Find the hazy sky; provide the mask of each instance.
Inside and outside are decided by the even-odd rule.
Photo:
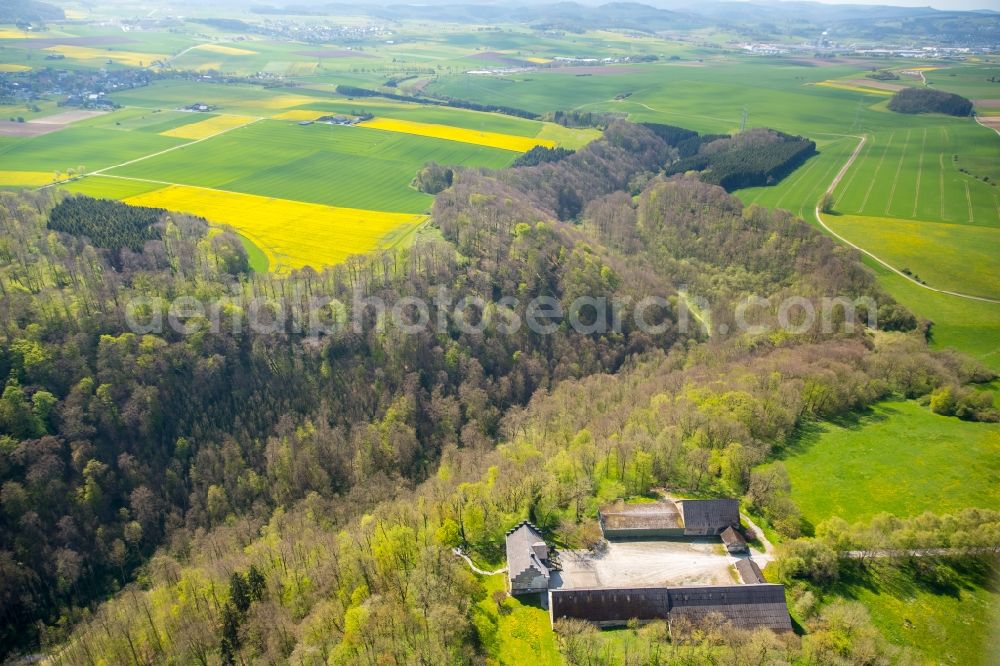
[[[884,5],[919,7],[931,6],[935,8],[944,10],[948,9],[959,10],[990,9],[1000,11],[1000,0],[817,0],[826,4],[851,4]]]

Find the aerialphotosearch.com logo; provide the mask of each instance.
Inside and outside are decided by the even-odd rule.
[[[263,335],[284,333],[315,337],[370,331],[384,332],[390,329],[406,334],[459,332],[468,335],[491,333],[514,334],[525,328],[538,335],[548,335],[567,328],[582,335],[598,335],[636,330],[655,336],[664,334],[673,327],[680,333],[735,334],[763,335],[777,330],[792,334],[850,332],[859,324],[875,330],[877,323],[877,303],[869,297],[850,299],[843,297],[807,298],[796,295],[779,300],[751,296],[734,304],[731,315],[720,317],[723,321],[713,327],[711,320],[720,313],[705,300],[680,290],[674,297],[650,296],[640,299],[627,297],[581,296],[568,303],[547,295],[528,299],[508,295],[492,301],[472,294],[457,297],[441,286],[430,299],[408,296],[389,301],[357,291],[345,302],[341,299],[307,294],[300,289],[283,298],[236,295],[203,301],[187,295],[170,300],[157,297],[137,297],[127,303],[125,314],[129,330],[137,334],[161,334],[169,330],[181,335],[227,330],[236,333],[248,331]]]

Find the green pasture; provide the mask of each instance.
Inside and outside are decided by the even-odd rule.
[[[1000,373],[1000,304],[960,298],[931,291],[909,281],[866,258],[865,262],[878,276],[880,281],[893,298],[908,308],[919,317],[932,322],[932,345],[939,349],[954,349],[969,355],[995,371]]]
[[[975,64],[956,67],[947,67],[933,71],[925,72],[925,77],[931,85],[942,90],[962,95],[971,99],[1000,99],[1000,81],[989,81],[990,78],[1000,79],[1000,66],[993,64]]]
[[[890,642],[911,647],[922,663],[962,666],[991,666],[996,663],[991,658],[1000,651],[1000,634],[997,630],[997,609],[1000,602],[1000,572],[994,560],[973,558],[951,563],[952,579],[942,584],[935,584],[911,564],[902,562],[886,563],[877,562],[857,571],[848,571],[834,589],[834,593],[846,599],[860,601],[868,608],[873,623]]]
[[[892,218],[827,215],[824,221],[839,235],[872,252],[898,268],[908,270],[933,287],[1000,300],[1000,228],[935,222],[923,222]]]
[[[110,166],[160,151],[184,143],[184,140],[142,132],[124,132],[101,128],[71,126],[45,135],[28,138],[3,137],[0,141],[0,161],[10,169],[38,171],[74,169],[83,166],[89,171]]]
[[[96,198],[113,199],[123,199],[165,187],[161,184],[98,175],[72,181],[59,187],[70,192],[82,194]]]
[[[329,205],[396,212],[422,213],[430,208],[432,197],[415,190],[408,185],[418,169],[429,161],[458,165],[501,167],[509,163],[514,155],[510,152],[468,144],[355,127],[320,125],[301,126],[291,121],[265,120],[180,150],[112,170],[111,174],[180,184],[200,186]]]
[[[834,423],[820,422],[803,427],[798,438],[780,454],[792,484],[791,497],[813,525],[836,515],[850,523],[865,520],[881,512],[910,517],[926,511],[945,513],[968,507],[1000,509],[1000,424],[973,423],[938,415],[912,401],[886,401],[859,416],[846,418]]]

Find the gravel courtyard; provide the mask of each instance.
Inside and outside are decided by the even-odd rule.
[[[709,585],[738,583],[739,580],[731,566],[735,560],[726,553],[717,537],[682,541],[662,541],[608,542],[605,549],[596,553],[589,551],[560,551],[561,572],[554,572],[551,588],[638,587],[669,585]]]

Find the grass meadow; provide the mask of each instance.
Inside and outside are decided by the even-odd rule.
[[[895,567],[877,563],[849,573],[832,589],[834,593],[847,599],[861,602],[868,608],[873,623],[890,642],[910,647],[922,663],[962,666],[994,666],[993,656],[1000,654],[1000,635],[996,610],[1000,601],[1000,571],[994,558],[972,559],[949,563],[955,573],[953,580],[943,585],[926,582],[926,575],[909,563],[895,563]]]
[[[5,165],[16,165],[18,170],[45,171],[65,170],[82,166],[89,171],[111,166],[185,143],[183,140],[145,132],[121,132],[110,129],[71,126],[48,134],[29,138],[0,137],[0,160]]]
[[[1000,510],[1000,424],[973,423],[938,415],[912,401],[887,401],[856,417],[832,423],[817,423],[804,428],[799,438],[786,449],[781,456],[792,483],[792,498],[810,522],[815,524],[837,515],[849,522],[863,521],[882,511],[901,516],[911,516],[927,511],[946,513],[970,506]]]
[[[564,662],[557,648],[555,636],[551,628],[548,612],[537,603],[528,603],[527,599],[538,599],[538,594],[523,598],[507,597],[501,609],[491,596],[495,591],[506,590],[506,573],[483,578],[488,595],[476,605],[480,617],[477,623],[486,629],[480,634],[493,635],[492,644],[485,646],[497,659],[501,666],[519,666],[524,663],[526,655],[531,655],[531,663],[540,666],[561,666]]]
[[[996,227],[846,215],[828,215],[823,218],[833,230],[845,238],[867,249],[903,270],[909,270],[922,280],[936,287],[1000,300],[1000,228]]]

